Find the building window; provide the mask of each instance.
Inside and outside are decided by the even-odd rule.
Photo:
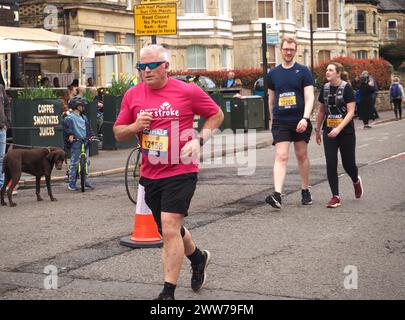
[[[228,0],[219,0],[219,15],[225,17],[229,16],[228,15]]]
[[[377,16],[376,12],[373,12],[373,35],[377,35]]]
[[[93,58],[85,58],[84,61],[84,66],[83,66],[85,74],[86,80],[91,77],[95,82],[96,80],[96,68],[95,59]],[[90,30],[85,30],[84,33],[84,37],[89,38],[95,39],[95,32]]]
[[[117,77],[118,73],[118,65],[116,55],[108,55],[106,56],[105,57],[105,85],[109,86],[112,82],[112,78],[113,72]],[[116,39],[116,33],[108,32],[107,31],[104,35],[104,42],[108,44],[114,44],[117,42]]]
[[[221,50],[221,54],[220,58],[221,62],[221,69],[229,69],[230,54],[230,50],[228,48],[224,47],[222,47]]]
[[[364,50],[358,50],[360,51],[356,51],[355,54],[355,58],[360,59],[367,59],[368,55],[368,52]]]
[[[276,46],[274,45],[269,45],[267,46],[268,56],[268,66],[272,68],[274,68],[276,65]]]
[[[308,49],[305,49],[304,52],[304,65],[309,66],[310,64],[309,56],[309,52]]]
[[[132,11],[133,9],[133,7],[135,3],[135,1],[131,0],[127,0],[127,6],[126,10]]]
[[[185,13],[189,14],[200,13],[198,14],[203,14],[204,12],[204,1],[202,0],[185,0]]]
[[[291,20],[292,18],[292,11],[291,0],[285,0],[285,7],[286,13],[285,11],[286,20]]]
[[[388,20],[388,40],[396,40],[398,35],[397,34],[397,21],[395,20]]]
[[[378,58],[378,51],[376,50],[374,50],[374,58]]]
[[[317,0],[317,28],[329,28],[329,0]]]
[[[366,15],[365,11],[360,10],[356,12],[356,18],[355,29],[355,33],[366,33]]]
[[[262,1],[258,1],[258,14],[259,18],[272,18],[274,17],[273,10],[273,0],[260,0]]]
[[[122,55],[123,56],[124,66],[124,71],[127,76],[130,77],[135,74],[134,54],[135,53],[131,53]],[[131,45],[131,49],[135,49],[135,36],[132,34],[126,34],[125,39],[125,43]]]
[[[187,48],[187,67],[189,70],[194,69],[200,69],[204,70],[208,67],[205,66],[207,65],[206,60],[206,48],[202,46],[196,46],[198,45],[194,46],[191,46]]]
[[[344,0],[340,0],[339,3],[339,28],[340,30],[344,30],[345,28],[345,18],[344,14],[345,8],[344,10],[345,5],[345,1]]]
[[[328,50],[320,50],[318,54],[318,64],[323,62],[325,61],[329,61],[330,59],[330,55],[332,53]]]

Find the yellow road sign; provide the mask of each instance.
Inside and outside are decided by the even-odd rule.
[[[135,35],[138,36],[167,35],[173,35],[177,34],[177,3],[167,3],[165,4],[135,5],[134,13],[135,23]]]

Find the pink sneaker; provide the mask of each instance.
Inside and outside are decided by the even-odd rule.
[[[340,206],[341,205],[340,198],[339,196],[334,196],[328,201],[330,202],[328,202],[326,207],[329,208],[335,208]]]
[[[363,195],[364,191],[361,178],[360,177],[359,175],[358,177],[358,181],[355,183],[353,183],[354,188],[355,192],[355,198],[359,198]]]

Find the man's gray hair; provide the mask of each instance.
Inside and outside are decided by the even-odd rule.
[[[168,52],[164,47],[160,45],[153,44],[146,47],[141,48],[140,53],[140,57],[154,53],[158,53],[161,60],[162,59],[164,61],[169,61],[169,56]]]

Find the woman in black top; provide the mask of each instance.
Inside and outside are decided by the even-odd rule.
[[[355,101],[353,89],[349,84],[340,78],[344,67],[340,64],[334,62],[328,65],[326,72],[326,78],[328,82],[322,87],[319,97],[320,106],[316,121],[316,141],[320,145],[322,140],[320,131],[322,125],[323,135],[323,141],[326,160],[327,176],[332,193],[332,197],[327,204],[327,208],[335,208],[340,206],[341,202],[339,194],[338,177],[337,167],[338,163],[338,150],[340,150],[343,165],[344,169],[351,178],[353,182],[356,198],[360,198],[363,193],[362,181],[358,175],[358,169],[355,160],[355,149],[356,139],[353,118],[355,110]]]

